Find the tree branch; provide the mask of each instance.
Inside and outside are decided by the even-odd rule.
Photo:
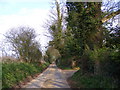
[[[120,14],[120,9],[115,12],[113,12],[109,15],[103,18],[102,17],[102,21],[101,19],[102,23],[104,23],[113,17],[119,14]]]

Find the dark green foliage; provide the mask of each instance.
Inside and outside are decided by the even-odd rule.
[[[100,48],[100,49],[92,51],[91,50],[87,50],[85,54],[82,56],[81,60],[83,60],[87,63],[80,63],[80,66],[84,65],[85,68],[81,69],[80,70],[77,74],[73,75],[73,80],[77,82],[78,87],[83,88],[81,87],[96,88],[108,88],[119,87],[120,81],[119,83],[120,79],[119,77],[120,75],[120,54],[119,56],[120,51],[117,49],[104,48]],[[94,72],[96,68],[95,63],[97,61],[99,61],[99,67],[97,66],[98,71],[99,71],[97,75],[93,73],[96,73]],[[79,78],[79,83],[78,81]],[[84,70],[86,71],[83,71]]]
[[[32,76],[43,71],[43,69],[44,69],[49,65],[47,64],[48,65],[42,64],[41,66],[35,63],[34,64],[21,62],[16,62],[18,63],[14,62],[12,63],[3,63],[2,66],[2,88],[10,88],[15,85],[19,83],[21,81],[25,79],[26,77],[31,76]]]
[[[67,2],[66,4],[68,13],[67,22],[67,28],[65,41],[65,45],[64,50],[66,51],[64,57],[72,57],[77,56],[76,60],[79,64],[79,66],[81,69],[81,73],[84,74],[88,74],[88,76],[93,73],[93,77],[89,77],[91,78],[90,81],[92,82],[89,82],[88,77],[83,75],[83,83],[89,86],[88,84],[91,83],[90,85],[92,85],[93,89],[96,85],[96,87],[105,87],[110,87],[110,85],[112,86],[109,82],[110,79],[110,82],[114,77],[114,81],[116,81],[119,87],[119,76],[120,66],[119,57],[120,59],[119,51],[120,47],[119,38],[120,35],[119,30],[120,32],[119,27],[113,28],[112,28],[109,30],[102,26],[101,20],[104,16],[104,12],[101,11],[101,3],[94,3],[88,2],[90,3],[80,2]],[[99,82],[99,77],[103,80],[102,85],[103,86],[99,86],[101,85]],[[78,78],[80,79],[80,77],[82,76],[78,77],[76,75],[72,76],[77,79],[75,80],[78,81]],[[106,78],[106,81],[104,77],[108,77],[106,76],[110,77],[108,81]],[[66,61],[67,63],[71,61],[68,58]],[[97,84],[94,86],[93,84]],[[102,79],[101,77],[103,76],[103,78]],[[108,83],[109,85],[106,84]],[[88,79],[88,83],[87,81]]]
[[[120,52],[118,48],[114,49],[108,48],[99,48],[101,49],[94,50],[90,51],[92,50],[87,50],[85,54],[84,55],[83,60],[85,57],[88,61],[88,65],[87,63],[88,67],[88,71],[91,70],[89,71],[93,71],[93,69],[95,69],[94,65],[95,63],[93,62],[99,61],[99,65],[100,73],[101,75],[105,75],[114,77],[117,76],[118,78],[119,74],[120,66],[119,68],[120,63],[120,59],[119,61],[120,55],[119,54]],[[112,73],[117,73],[113,75]]]
[[[70,30],[72,35],[73,35],[73,39],[75,46],[72,48],[70,49],[75,49],[73,48],[77,47],[76,51],[75,51],[77,55],[82,56],[86,47],[87,44],[91,50],[92,49],[94,48],[94,44],[98,45],[98,46],[102,43],[98,42],[99,41],[101,37],[100,38],[98,34],[102,33],[102,29],[101,28],[100,32],[99,31],[100,28],[97,27],[101,25],[100,20],[101,16],[99,15],[99,18],[97,18],[98,16],[101,12],[100,7],[101,3],[86,3],[82,2],[84,3],[72,2],[67,2],[68,15],[67,22],[68,20],[67,28],[68,26],[68,30]]]
[[[99,76],[97,75],[96,77],[96,75],[82,74],[81,70],[80,70],[74,74],[71,78],[73,81],[77,82],[75,86],[81,88],[106,88],[104,89],[111,88],[116,88],[116,86],[113,79],[111,77]]]
[[[80,64],[79,65],[81,69],[82,73],[94,73],[94,61],[90,58],[91,50],[86,50],[82,56],[80,60]]]
[[[116,84],[117,84],[119,88],[120,86],[119,87],[120,81],[120,54],[119,56],[120,51],[119,51],[116,49],[112,50],[111,49],[109,56],[108,54],[109,57],[105,60],[103,61],[101,66],[103,66],[102,69],[107,76],[111,76],[112,77],[116,80]]]
[[[107,47],[114,48],[112,49],[116,48],[120,49],[120,27],[114,27],[109,29],[111,30],[107,32],[106,41],[106,45],[105,43],[106,47]]]
[[[72,61],[71,58],[63,58],[56,63],[59,68],[64,69],[70,69],[71,68],[72,70],[71,63],[72,65]]]
[[[69,56],[77,56],[76,61],[81,64],[81,69],[85,69],[83,71],[87,72],[90,65],[89,56],[86,55],[86,51],[87,49],[94,50],[95,47],[99,48],[102,47],[103,42],[102,42],[104,38],[103,36],[103,32],[101,20],[102,16],[101,14],[102,12],[100,8],[101,8],[101,3],[94,3],[76,2],[68,2],[66,3],[68,14],[68,15],[67,19],[66,19],[68,23],[67,24],[66,36],[65,41],[65,45],[64,50],[66,51],[64,57]]]

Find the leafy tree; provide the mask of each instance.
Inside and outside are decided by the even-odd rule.
[[[94,51],[99,51],[99,49],[103,48],[107,38],[109,38],[109,35],[106,34],[108,30],[103,26],[104,21],[105,22],[116,15],[119,14],[119,9],[115,11],[105,13],[101,10],[102,4],[103,3],[97,2],[67,2],[68,17],[67,20],[68,24],[67,25],[67,32],[69,32],[73,35],[71,35],[72,40],[71,42],[68,37],[67,39],[68,39],[66,43],[67,43],[66,47],[69,53],[75,56],[75,55],[79,56],[80,59],[79,60],[81,63],[81,68],[83,71],[84,72],[88,71],[88,67],[90,65],[86,62],[89,62],[89,56],[88,52],[89,50]],[[100,72],[100,62],[99,58],[95,58],[99,60],[95,60],[94,63],[94,72],[95,74],[99,74]],[[99,52],[95,52],[96,55]],[[74,55],[73,53],[74,50]]]
[[[102,18],[101,13],[102,13],[100,7],[101,9],[101,3],[87,3],[81,2],[83,3],[79,2],[81,3],[75,2],[67,2],[68,15],[67,22],[68,20],[68,24],[67,26],[69,31],[70,29],[73,36],[74,44],[73,48],[70,48],[70,50],[73,49],[75,49],[75,55],[78,55],[80,57],[84,55],[85,55],[85,50],[89,48],[92,50],[95,48],[93,47],[102,47],[103,35],[103,34],[101,19]],[[83,59],[82,61],[84,61]],[[85,61],[84,63],[86,63]],[[83,63],[82,65],[84,65]],[[84,69],[83,71],[85,71]]]

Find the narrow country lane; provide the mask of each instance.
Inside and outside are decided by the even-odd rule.
[[[70,87],[67,82],[66,79],[74,74],[75,71],[76,73],[76,70],[72,71],[70,71],[68,72],[63,70],[63,71],[56,66],[56,64],[52,63],[46,70],[35,79],[31,81],[31,82],[24,86],[24,88],[70,88]]]

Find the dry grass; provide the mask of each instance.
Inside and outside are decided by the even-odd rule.
[[[17,59],[13,57],[9,56],[4,56],[6,57],[0,57],[0,63],[2,60],[3,64],[5,62],[6,63],[19,62],[23,62],[23,60]]]

